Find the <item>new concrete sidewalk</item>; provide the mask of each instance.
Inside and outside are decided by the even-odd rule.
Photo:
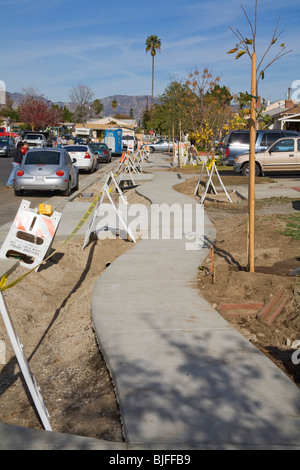
[[[205,449],[300,449],[299,389],[262,353],[227,323],[200,295],[196,282],[197,270],[208,254],[207,246],[197,250],[187,250],[186,233],[179,239],[142,239],[109,266],[97,281],[92,298],[92,316],[98,341],[115,384],[124,430],[125,443],[113,443],[44,431],[31,430],[0,424],[0,449],[86,449],[131,450],[154,449],[158,450]],[[194,217],[197,201],[171,189],[180,179],[176,173],[154,172],[154,179],[138,186],[138,192],[155,204],[178,204],[178,209],[187,203],[191,208],[190,215]],[[167,169],[170,165],[164,157],[154,155],[152,164],[144,164],[144,170],[151,172],[151,168]],[[214,238],[216,231],[205,215],[205,233],[207,245]],[[78,207],[67,224],[68,234],[78,223]],[[66,209],[69,214],[73,203],[69,203]],[[174,228],[178,228],[177,218]]]

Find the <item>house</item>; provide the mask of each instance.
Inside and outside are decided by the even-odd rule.
[[[117,119],[113,117],[104,117],[106,118],[96,119],[90,120],[86,123],[84,125],[79,123],[74,126],[74,128],[87,128],[87,134],[90,129],[93,138],[102,140],[104,136],[105,129],[114,127],[122,129],[123,135],[129,135],[134,136],[135,134],[136,123],[134,121],[129,123],[129,122]]]
[[[290,99],[284,100],[279,100],[271,104],[268,104],[266,108],[263,113],[263,115],[268,115],[272,117],[272,122],[268,129],[295,130],[300,132],[300,104],[298,101],[294,101]]]

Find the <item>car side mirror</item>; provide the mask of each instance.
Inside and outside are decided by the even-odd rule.
[[[74,157],[72,160],[73,163],[76,163],[77,161],[76,157],[75,159]]]

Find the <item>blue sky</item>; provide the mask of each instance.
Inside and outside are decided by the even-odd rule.
[[[0,79],[6,83],[7,90],[11,92],[22,92],[25,87],[32,87],[52,101],[69,101],[69,91],[76,85],[83,84],[92,88],[95,99],[117,94],[132,95],[151,95],[151,55],[145,52],[145,41],[148,35],[157,35],[162,41],[162,51],[155,56],[155,73],[154,96],[162,94],[172,78],[182,80],[197,67],[200,71],[207,66],[214,76],[221,76],[221,85],[227,85],[233,93],[250,91],[251,62],[247,54],[238,60],[225,53],[236,45],[236,39],[229,27],[240,30],[245,36],[250,37],[250,29],[241,6],[245,9],[253,21],[255,0],[154,0],[150,2],[107,0],[0,0],[1,24],[1,46]],[[269,43],[279,16],[280,18],[279,31],[283,31],[278,42],[284,42],[292,52],[274,63],[266,72],[265,80],[260,82],[259,94],[267,100],[274,101],[285,97],[294,80],[300,80],[300,0],[291,0],[286,4],[278,0],[258,0],[257,54],[259,59]],[[267,57],[271,60],[279,47],[273,47]]]

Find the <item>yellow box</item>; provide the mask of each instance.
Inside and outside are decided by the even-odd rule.
[[[42,203],[43,204],[39,204],[39,210],[38,208],[39,214],[50,216],[51,216],[53,212],[52,209],[52,207],[53,206]]]

